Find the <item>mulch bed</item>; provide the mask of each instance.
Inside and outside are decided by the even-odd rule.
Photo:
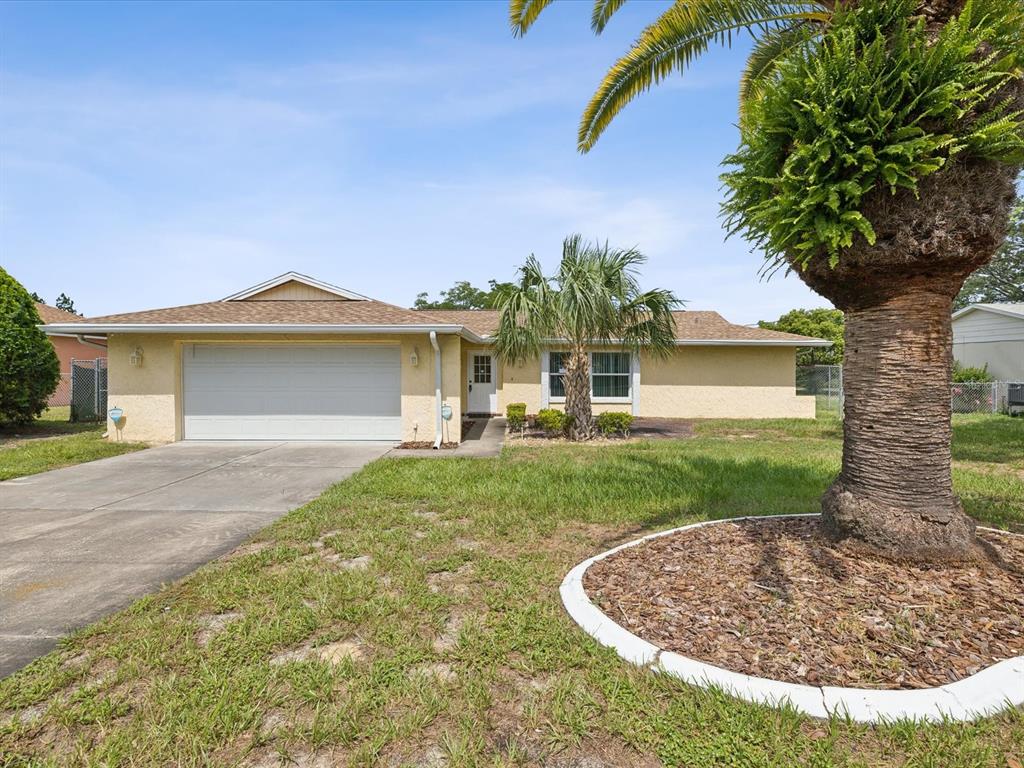
[[[433,448],[433,441],[408,441],[398,444],[397,449],[429,449]],[[443,442],[439,445],[441,449],[454,449],[459,446],[459,442]]]
[[[913,689],[942,685],[967,677],[998,661],[1024,654],[1024,536],[979,530],[977,556],[970,562],[946,565],[907,564],[871,557],[850,547],[832,544],[819,534],[817,518],[769,518],[710,525],[660,537],[619,552],[593,564],[584,575],[584,589],[603,612],[631,632],[664,649],[737,672],[795,683],[863,688]]]
[[[694,423],[691,419],[636,417],[627,438],[620,435],[605,436],[598,433],[591,443],[620,442],[632,440],[667,439],[691,438],[694,434]],[[549,434],[538,428],[532,423],[524,429],[521,434],[519,430],[509,430],[510,436],[531,441],[552,441],[569,442],[562,434]]]

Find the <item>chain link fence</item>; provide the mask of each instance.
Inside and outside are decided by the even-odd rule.
[[[971,382],[953,383],[951,390],[951,404],[954,413],[1007,413],[1013,411],[1024,410],[1024,382],[995,381],[991,382]],[[798,395],[815,395],[817,403],[817,415],[830,414],[842,416],[843,389],[842,366],[819,365],[815,366],[798,366],[796,374],[796,389]]]
[[[107,405],[107,361],[103,358],[92,360],[71,360],[70,422],[99,421],[106,419]]]
[[[798,395],[812,395],[816,397],[816,415],[832,414],[841,416],[843,395],[842,367],[837,365],[817,365],[815,366],[798,366],[796,372],[796,390]]]

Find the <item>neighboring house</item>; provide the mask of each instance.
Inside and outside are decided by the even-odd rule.
[[[55,333],[47,330],[47,334],[54,348],[60,363],[61,383],[48,401],[49,406],[69,405],[71,392],[70,381],[72,360],[94,360],[106,357],[106,337],[93,335],[85,336],[71,332]],[[67,325],[81,322],[82,318],[75,314],[36,301],[35,307],[44,325]]]
[[[1024,303],[979,303],[964,308],[954,313],[952,317],[954,358],[964,366],[987,366],[988,372],[998,381],[1024,382]]]
[[[106,338],[101,335],[73,333],[69,328],[68,332],[56,333],[47,330],[47,334],[57,354],[60,364],[61,374],[70,374],[72,359],[81,360],[93,360],[106,357]],[[37,302],[35,306],[44,325],[65,325],[81,322],[83,318],[73,313]]]
[[[73,325],[54,323],[47,332],[81,331],[108,336],[109,406],[124,409],[123,438],[164,442],[185,439],[259,439],[428,441],[461,439],[460,413],[502,413],[509,402],[525,401],[530,412],[560,403],[561,387],[557,344],[550,353],[518,365],[503,365],[494,354],[490,341],[498,320],[496,311],[416,311],[395,306],[295,273],[288,273],[215,302],[85,319]],[[678,350],[667,359],[606,349],[594,351],[594,410],[625,410],[642,417],[815,417],[815,399],[795,393],[795,354],[797,347],[828,345],[828,341],[730,324],[715,312],[676,312]],[[450,407],[453,418],[442,423],[443,404]]]

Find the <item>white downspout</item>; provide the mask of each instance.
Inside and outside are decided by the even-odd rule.
[[[437,339],[436,331],[430,331],[429,336],[432,347],[434,351],[435,373],[435,385],[436,433],[433,448],[439,450],[442,440],[443,429],[442,416],[442,368],[441,351]]]
[[[96,343],[86,340],[85,336],[81,334],[76,334],[76,338],[79,343],[85,346],[103,350],[105,351],[109,350],[107,346]]]

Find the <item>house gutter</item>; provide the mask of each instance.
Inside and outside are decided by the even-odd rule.
[[[82,322],[73,324],[45,324],[37,326],[49,335],[77,335],[81,333],[105,335],[118,333],[201,334],[227,334],[250,333],[275,334],[402,334],[421,334],[430,332],[456,334],[473,343],[486,343],[486,338],[458,324],[366,324],[228,323],[94,323]]]
[[[89,347],[99,349],[106,351],[108,350],[107,344],[100,344],[87,340],[83,334],[76,334],[75,336],[78,342],[83,345]]]
[[[437,339],[437,333],[433,330],[429,332],[430,343],[434,351],[435,373],[435,403],[436,417],[435,440],[433,445],[433,449],[439,449],[442,441],[443,426],[442,413],[442,370],[441,351]]]

